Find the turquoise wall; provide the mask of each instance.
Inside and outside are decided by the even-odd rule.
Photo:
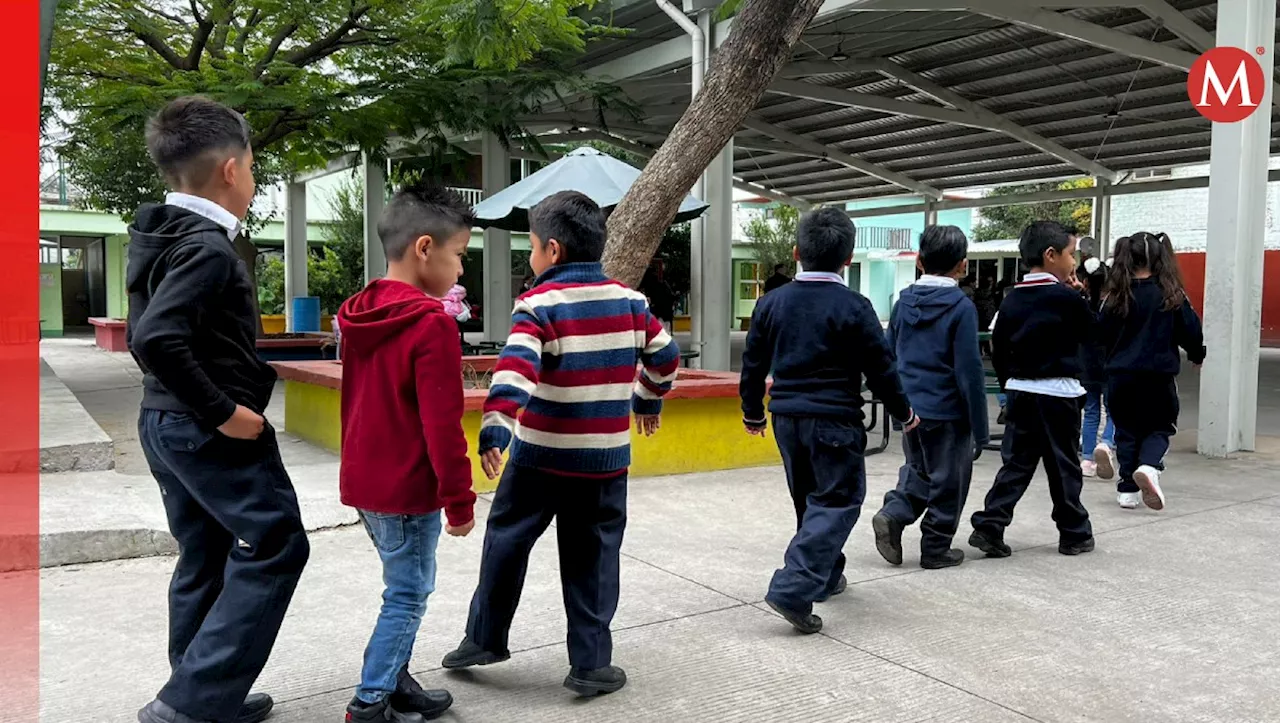
[[[906,228],[912,231],[915,247],[918,248],[918,239],[924,228],[924,213],[915,212],[896,214],[890,213],[878,216],[855,219],[856,226],[898,228]],[[961,229],[967,237],[972,237],[972,209],[951,209],[938,211],[938,224],[943,225],[954,225]],[[857,210],[890,206],[913,205],[923,203],[924,199],[920,197],[898,197],[849,202],[845,210]]]

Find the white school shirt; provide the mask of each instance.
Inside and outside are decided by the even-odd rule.
[[[846,284],[844,277],[839,274],[832,272],[798,272],[793,280],[800,282],[821,282]]]
[[[218,224],[227,232],[229,239],[234,240],[239,235],[241,228],[241,222],[236,216],[216,203],[205,198],[178,192],[172,192],[166,195],[165,204],[178,207],[204,217]]]
[[[1087,394],[1085,390],[1078,379],[1064,377],[1029,380],[1027,379],[1011,378],[1005,382],[1005,390],[1031,393],[1058,398],[1074,399]],[[1056,277],[1047,273],[1032,273],[1026,275],[1023,280],[1016,286],[1031,285],[1041,285],[1048,282],[1060,283]],[[998,311],[991,321],[989,330],[993,330],[998,316]]]

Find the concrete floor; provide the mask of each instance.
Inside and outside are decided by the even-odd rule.
[[[820,636],[799,637],[761,603],[771,573],[779,563],[794,523],[783,477],[778,468],[632,480],[622,574],[623,594],[615,625],[615,661],[627,669],[632,683],[620,693],[584,704],[559,686],[568,667],[553,534],[537,545],[511,642],[514,655],[510,662],[461,675],[442,672],[438,661],[462,636],[482,543],[483,523],[466,539],[441,539],[439,577],[411,667],[426,686],[449,687],[458,703],[444,720],[498,723],[505,721],[757,721],[976,722],[1031,721],[1272,722],[1280,720],[1280,659],[1275,654],[1280,565],[1274,546],[1280,514],[1280,356],[1267,354],[1260,411],[1264,436],[1258,453],[1215,462],[1194,455],[1194,433],[1178,435],[1165,480],[1170,506],[1164,513],[1119,510],[1108,483],[1087,483],[1084,499],[1093,519],[1099,550],[1076,559],[1057,555],[1047,493],[1039,483],[1027,494],[1007,538],[1017,552],[1009,560],[971,560],[958,569],[930,572],[915,567],[918,533],[907,532],[908,564],[894,569],[877,556],[867,520],[894,481],[901,459],[896,450],[868,459],[868,505],[848,545],[850,590],[818,608],[827,625]],[[165,594],[173,559],[157,557],[42,570],[40,721],[129,721],[165,678]],[[360,528],[347,527],[312,533],[313,555],[259,689],[276,695],[281,723],[339,721],[358,677],[360,657],[381,600],[377,557]],[[109,434],[129,433],[137,401],[103,377],[95,384],[68,384]],[[979,505],[997,467],[995,454],[979,461],[969,508]],[[1183,382],[1184,429],[1194,429],[1194,384]],[[126,438],[116,440],[126,469],[136,469]],[[316,469],[292,462],[295,478]]]

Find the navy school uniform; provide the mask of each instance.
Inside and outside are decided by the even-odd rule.
[[[1105,348],[1109,410],[1115,422],[1119,479],[1118,492],[1139,492],[1132,475],[1143,464],[1163,471],[1163,461],[1176,427],[1180,409],[1176,379],[1181,367],[1180,347],[1193,364],[1203,363],[1206,353],[1200,319],[1186,298],[1177,308],[1166,310],[1162,291],[1156,279],[1137,279],[1132,283],[1133,297],[1127,315],[1122,316],[1113,306],[1104,306],[1100,319],[1099,335]]]
[[[883,402],[890,416],[905,421],[911,412],[894,367],[894,358],[871,302],[848,288],[839,274],[812,272],[797,275],[796,281],[765,295],[755,308],[744,353],[740,387],[745,423],[762,427],[766,424],[765,396],[767,377],[773,375],[769,407],[797,518],[797,531],[786,550],[783,567],[774,573],[766,599],[792,611],[808,614],[814,601],[823,598],[838,584],[845,565],[842,549],[859,516],[866,489],[864,458],[866,439],[861,388],[864,375],[870,391]]]
[[[971,516],[974,529],[991,539],[1002,540],[1005,528],[1012,522],[1015,506],[1027,490],[1040,463],[1044,465],[1053,506],[1053,515],[1062,544],[1073,544],[1093,537],[1087,511],[1081,502],[1082,476],[1078,452],[1081,422],[1081,399],[1085,392],[1079,381],[1081,375],[1080,348],[1092,335],[1093,318],[1084,297],[1049,274],[1037,273],[1028,275],[1012,289],[1003,302],[993,330],[993,363],[999,380],[1008,395],[1007,420],[1002,446],[1002,466],[986,498],[984,509]]]
[[[974,449],[983,447],[990,439],[985,388],[985,375],[979,347],[977,309],[951,278],[925,276],[902,292],[889,320],[889,342],[898,359],[898,372],[910,404],[922,422],[913,432],[902,435],[906,462],[901,469],[897,488],[886,493],[883,514],[906,526],[922,518],[921,557],[938,557],[949,551],[972,478]]]

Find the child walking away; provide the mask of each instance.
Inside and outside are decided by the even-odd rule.
[[[568,625],[568,649],[571,669],[563,685],[583,697],[615,692],[626,684],[625,671],[612,664],[611,622],[618,603],[620,550],[626,519],[627,469],[630,463],[630,414],[635,411],[637,427],[648,436],[658,431],[662,396],[671,388],[679,362],[679,350],[640,294],[606,277],[599,262],[605,245],[605,216],[599,207],[582,193],[561,191],[530,209],[531,265],[538,276],[533,287],[515,302],[512,332],[498,362],[484,411],[480,440],[482,466],[491,479],[497,476],[506,448],[512,453],[490,508],[478,585],[473,597],[465,637],[458,648],[444,657],[443,666],[452,669],[500,662],[509,658],[508,633],[521,594],[530,550],[555,517],[561,574]]]
[[[471,466],[462,426],[463,406],[461,347],[456,322],[440,300],[460,276],[473,221],[470,207],[449,190],[422,186],[403,189],[390,200],[377,226],[388,262],[387,277],[375,280],[343,305],[338,315],[343,332],[342,437],[340,482],[342,503],[356,508],[380,558],[385,588],[382,607],[365,652],[360,686],[347,709],[347,722],[388,721],[407,723],[437,717],[450,707],[453,698],[445,690],[424,691],[409,673],[408,664],[436,577],[436,553],[443,509],[447,534],[464,537],[474,526]]]
[[[797,530],[784,555],[784,566],[774,573],[765,601],[799,631],[812,634],[821,630],[823,620],[812,612],[813,604],[845,591],[843,548],[858,518],[866,489],[862,381],[909,432],[917,424],[894,368],[894,358],[873,307],[867,299],[849,289],[841,272],[852,260],[856,231],[848,216],[837,208],[813,211],[800,220],[795,255],[805,270],[791,282],[763,296],[755,308],[744,352],[740,388],[746,432],[763,436],[768,425],[764,401],[768,374],[773,375],[769,407],[796,514]]]
[[[1193,365],[1200,366],[1206,355],[1200,319],[1187,298],[1174,257],[1160,237],[1142,232],[1117,241],[1114,264],[1110,271],[1101,318],[1101,336],[1105,345],[1109,405],[1116,424],[1116,450],[1119,464],[1118,503],[1122,508],[1135,509],[1140,501],[1153,510],[1162,510],[1166,502],[1160,478],[1171,435],[1175,434],[1180,407],[1176,379],[1181,367],[1180,347]]]
[[[1066,229],[1056,222],[1040,221],[1027,226],[1020,238],[1020,254],[1030,273],[1009,292],[1000,309],[993,333],[993,363],[1001,385],[1009,397],[1006,429],[1002,444],[1002,466],[980,512],[973,514],[970,544],[991,557],[1007,557],[1012,553],[1003,536],[1013,517],[1015,507],[1029,486],[1038,466],[1043,462],[1053,505],[1053,518],[1059,530],[1059,552],[1070,556],[1092,551],[1095,545],[1087,512],[1081,501],[1082,475],[1078,451],[1081,421],[1080,347],[1091,337],[1094,320],[1075,280],[1075,245]]]
[[[233,245],[255,192],[249,125],[236,111],[198,96],[169,102],[148,124],[145,141],[151,158],[174,190],[163,205],[142,205],[131,228],[128,253],[129,347],[145,376],[138,433],[147,462],[160,487],[170,530],[178,544],[179,554],[169,593],[169,679],[155,699],[138,713],[140,723],[256,722],[267,718],[274,702],[267,695],[248,693],[267,660],[310,551],[293,486],[280,458],[274,428],[263,418],[277,375],[256,353],[257,320],[251,280]]]
[[[985,374],[978,341],[979,313],[958,287],[957,280],[967,273],[967,238],[956,226],[930,226],[922,233],[917,264],[924,275],[902,293],[892,311],[888,333],[905,393],[921,422],[913,433],[902,435],[905,458],[897,488],[886,493],[883,507],[872,519],[878,552],[894,566],[903,561],[902,529],[923,516],[920,565],[929,570],[961,565],[965,552],[951,547],[972,477],[973,464],[990,438],[985,389]]]
[[[1086,391],[1081,438],[1082,476],[1109,479],[1114,478],[1114,422],[1104,403],[1105,393],[1105,348],[1097,334],[1081,345],[1082,385]],[[1100,310],[1106,279],[1107,268],[1097,256],[1097,241],[1090,237],[1085,237],[1079,240],[1081,263],[1075,275],[1082,286],[1092,314],[1096,317]],[[1105,426],[1101,423],[1105,413]],[[1102,437],[1099,441],[1100,426]]]

